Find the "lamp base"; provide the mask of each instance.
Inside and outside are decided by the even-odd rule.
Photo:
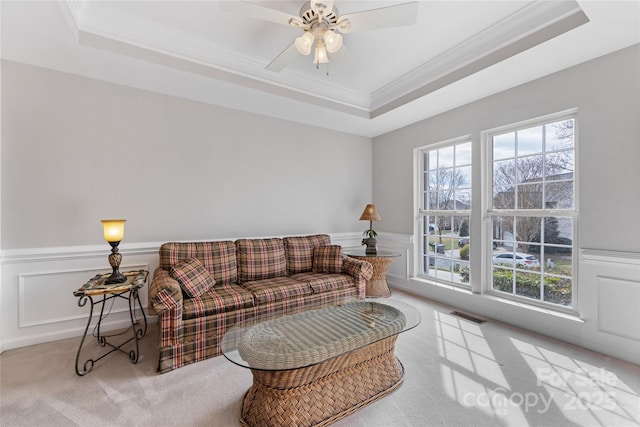
[[[126,282],[127,278],[118,270],[116,270],[105,280],[104,284],[117,284]]]
[[[119,241],[115,242],[109,242],[112,248],[112,251],[108,258],[110,264],[112,268],[112,274],[106,279],[105,284],[110,284],[123,283],[127,280],[125,276],[119,271],[119,267],[122,259],[122,255],[118,251],[118,247]]]
[[[362,240],[362,245],[366,245],[365,254],[368,255],[376,255],[377,251],[376,247],[377,241],[375,238],[366,238]]]

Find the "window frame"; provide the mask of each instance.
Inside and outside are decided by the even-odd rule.
[[[483,281],[481,293],[551,310],[573,314],[578,314],[578,258],[579,184],[578,140],[579,136],[578,110],[575,108],[487,130],[481,132],[482,158],[481,163],[482,183],[480,189],[482,204],[481,212],[483,216],[482,239],[483,247],[481,264]],[[519,209],[517,205],[510,209],[493,209],[493,137],[504,133],[513,132],[569,119],[574,119],[573,150],[574,161],[573,168],[573,207],[564,209],[553,208],[529,209]],[[513,295],[492,289],[493,278],[492,245],[493,235],[492,231],[493,219],[501,216],[526,217],[556,217],[572,219],[572,266],[571,275],[572,291],[570,307],[522,296]]]
[[[473,214],[474,181],[473,176],[474,143],[470,135],[466,135],[422,146],[414,149],[414,157],[416,160],[416,170],[418,177],[418,190],[415,197],[416,226],[414,232],[416,237],[414,246],[415,252],[415,273],[418,278],[448,285],[455,286],[467,290],[471,290],[471,280],[467,283],[459,283],[449,280],[429,276],[427,272],[423,272],[424,255],[428,256],[428,251],[425,247],[423,236],[424,236],[424,218],[430,216],[468,216],[469,228],[471,225]],[[429,210],[425,208],[425,196],[427,189],[425,189],[425,174],[428,170],[428,165],[425,165],[425,154],[430,151],[450,147],[466,143],[470,144],[470,163],[471,173],[469,177],[469,184],[471,195],[470,206],[468,210],[461,210],[457,209],[447,210]],[[468,261],[471,276],[471,267],[472,261],[470,257]]]

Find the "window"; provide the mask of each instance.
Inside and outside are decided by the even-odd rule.
[[[475,293],[489,294],[567,312],[576,311],[576,221],[578,217],[576,182],[576,111],[572,110],[487,131],[481,132],[481,144],[472,143],[469,136],[418,148],[414,152],[417,176],[416,191],[416,205],[417,219],[415,231],[416,259],[416,274],[419,278],[469,289]],[[472,178],[472,155],[474,151],[481,160],[481,167]],[[476,208],[472,204],[473,191],[478,204]]]
[[[486,135],[489,155],[486,163],[490,174],[487,216],[489,221],[492,256],[489,271],[490,291],[501,295],[524,299],[537,303],[568,307],[574,307],[574,243],[576,210],[575,195],[575,118],[571,115],[553,117],[538,123],[530,123],[525,126],[503,129]]]
[[[421,240],[420,247],[420,276],[436,279],[468,287],[470,266],[469,256],[470,236],[471,192],[471,142],[467,140],[445,143],[436,147],[419,149],[421,178],[419,211]]]

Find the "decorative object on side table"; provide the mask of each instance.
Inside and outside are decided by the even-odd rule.
[[[369,229],[364,231],[363,236],[366,236],[362,241],[362,245],[366,245],[366,254],[376,254],[377,252],[376,246],[377,242],[376,238],[377,234],[372,227],[372,221],[381,221],[382,219],[374,204],[368,204],[365,208],[359,220],[368,220],[370,224],[369,225]]]
[[[123,256],[118,251],[118,246],[124,235],[124,224],[127,220],[117,219],[112,219],[110,220],[101,220],[104,230],[104,239],[111,245],[112,249],[111,253],[108,258],[109,262],[113,270],[111,275],[106,280],[105,284],[122,283],[126,282],[126,277],[118,270]]]
[[[123,273],[125,281],[121,283],[108,283],[109,274],[99,274],[95,276],[79,289],[73,292],[74,296],[78,297],[78,307],[84,307],[89,301],[90,310],[87,322],[76,357],[75,369],[78,376],[84,376],[92,370],[95,363],[115,351],[127,354],[132,363],[136,364],[139,359],[139,350],[138,341],[147,334],[147,322],[145,313],[141,303],[138,291],[144,286],[148,276],[148,270],[137,270]],[[101,329],[102,321],[110,314],[111,309],[106,306],[106,302],[118,298],[128,300],[128,308],[131,325],[122,332],[105,334]],[[109,351],[98,357],[87,359],[81,367],[79,363],[80,356],[94,313],[94,307],[100,303],[100,315],[94,328],[93,334],[101,347],[111,347]],[[123,342],[117,345],[108,340],[126,334],[131,330],[131,336]],[[131,341],[136,345],[129,352],[122,348]],[[142,319],[137,319],[135,314],[136,310],[136,304],[142,315]]]

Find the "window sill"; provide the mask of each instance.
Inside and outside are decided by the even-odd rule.
[[[560,311],[547,308],[490,294],[477,294],[468,289],[458,286],[434,281],[419,277],[412,277],[410,281],[417,284],[431,286],[450,291],[456,292],[476,298],[481,298],[487,301],[500,304],[504,304],[534,313],[538,313],[542,315],[578,323],[583,324],[584,322],[577,313],[573,312]]]
[[[515,307],[533,312],[541,313],[541,314],[579,323],[584,323],[577,313],[573,312],[560,311],[522,302],[490,294],[477,295],[489,301],[494,301],[498,303],[510,305]]]
[[[412,277],[410,280],[417,283],[422,284],[439,287],[440,288],[460,292],[470,295],[474,294],[473,293],[470,288],[465,287],[456,285],[439,282],[427,279],[420,277]]]

